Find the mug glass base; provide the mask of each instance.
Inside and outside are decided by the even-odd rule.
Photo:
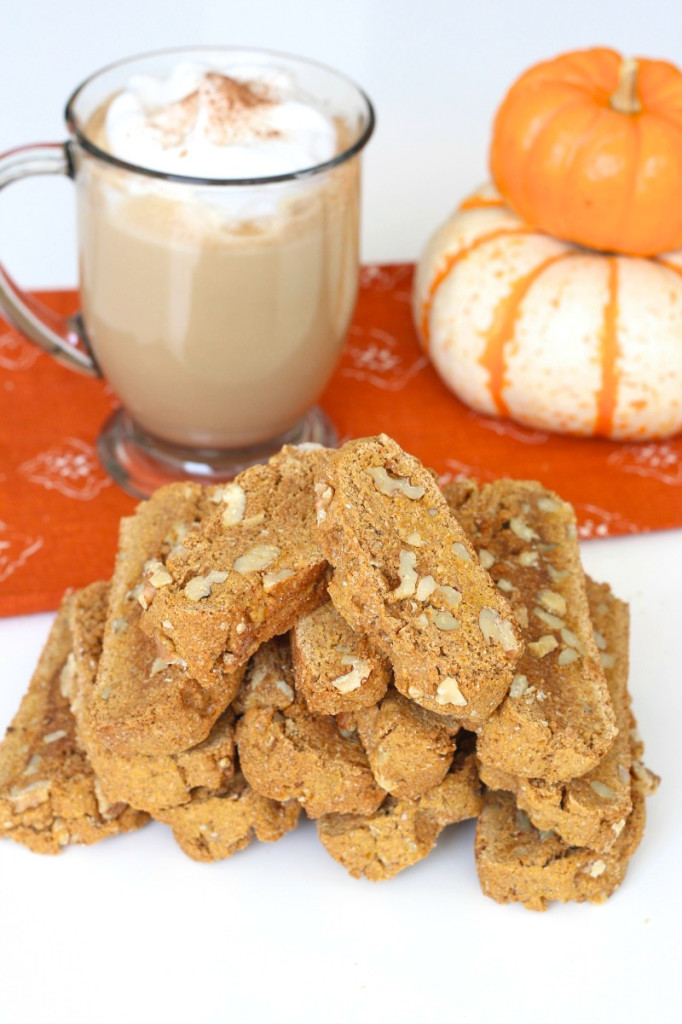
[[[285,444],[317,443],[327,447],[336,447],[338,440],[337,433],[329,418],[319,407],[314,406],[289,431],[265,443],[242,448],[214,450],[187,448],[169,444],[151,436],[138,427],[123,408],[118,408],[106,421],[98,439],[98,451],[103,467],[120,487],[135,498],[148,498],[158,487],[182,480],[189,480],[207,485],[228,481],[249,466],[265,462]]]

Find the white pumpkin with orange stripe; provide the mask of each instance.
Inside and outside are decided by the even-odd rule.
[[[538,232],[514,215],[494,188],[487,185],[466,200],[430,240],[418,266],[414,294],[414,313],[421,341],[445,383],[465,402],[482,413],[509,417],[531,427],[579,435],[596,435],[622,439],[666,438],[682,429],[682,249],[649,259],[597,253]]]

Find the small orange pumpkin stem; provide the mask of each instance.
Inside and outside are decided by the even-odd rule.
[[[611,95],[609,100],[611,108],[619,113],[629,115],[641,112],[642,106],[637,94],[638,61],[633,58],[626,58],[622,61],[619,73],[619,83],[615,92]]]

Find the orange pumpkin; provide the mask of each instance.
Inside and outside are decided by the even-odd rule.
[[[682,73],[670,63],[644,59],[624,60],[614,51],[602,48],[569,53],[531,68],[511,87],[498,112],[494,124],[490,161],[494,182],[516,214],[528,223],[559,238],[597,249],[647,257],[682,246]]]

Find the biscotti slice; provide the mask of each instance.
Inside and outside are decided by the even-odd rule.
[[[328,454],[321,466],[316,486],[320,543],[335,571],[328,590],[337,609],[356,631],[363,634],[392,661],[395,685],[402,693],[433,712],[453,715],[469,726],[480,725],[498,705],[509,688],[522,647],[519,631],[504,596],[490,581],[462,529],[450,511],[431,473],[389,438],[384,435],[346,443],[338,452]]]
[[[480,782],[477,761],[475,757],[475,737],[471,734],[462,731],[458,735],[455,757],[448,773],[442,781],[418,798],[422,811],[429,814],[438,824],[441,829],[467,819],[477,817],[482,805],[482,796],[483,788]]]
[[[618,732],[612,745],[597,766],[584,776],[561,783],[549,783],[544,780],[517,778],[485,765],[481,766],[481,780],[491,788],[509,790],[514,794],[518,806],[528,814],[531,821],[538,829],[554,831],[569,844],[604,852],[611,848],[624,828],[632,807],[631,767],[632,761],[630,732],[632,720],[628,690],[628,640],[629,618],[627,606],[613,596],[608,585],[598,584],[588,578],[586,582],[592,624],[615,713]]]
[[[271,639],[259,647],[248,662],[243,680],[237,695],[232,704],[232,708],[238,716],[253,707],[266,707],[282,709],[293,703],[295,695],[293,670],[289,634],[285,634]]]
[[[564,781],[586,773],[596,766],[609,748],[616,734],[614,714],[591,623],[572,507],[536,483],[501,479],[475,492],[466,487],[464,501],[457,505],[463,489],[447,490],[454,510],[498,588],[505,594],[522,629],[525,643],[508,696],[490,718],[478,728],[477,753],[482,764],[516,776],[543,778],[547,783]]]
[[[104,797],[98,781],[76,735],[76,724],[67,700],[61,693],[60,677],[71,651],[71,635],[69,624],[71,598],[67,597],[60,608],[28,689],[0,747],[0,835],[11,838],[37,853],[55,854],[71,843],[92,844],[104,838],[141,827],[148,819],[146,814],[131,809],[124,803],[112,803]]]
[[[511,793],[489,790],[485,791],[483,807],[477,823],[475,847],[477,869],[483,892],[499,902],[523,902],[529,909],[545,910],[550,901],[604,902],[623,881],[631,857],[641,841],[645,823],[645,799],[654,792],[661,780],[641,763],[643,748],[634,720],[630,715],[631,728],[627,731],[631,758],[632,809],[614,843],[605,851],[570,845],[553,831],[539,830],[532,824],[526,812],[518,808]]]
[[[583,847],[571,846],[552,832],[540,832],[530,822],[525,812],[518,809],[511,793],[490,790],[485,794],[483,807],[477,822],[475,845],[477,870],[483,892],[500,903],[520,902],[532,910],[546,910],[549,902],[587,901],[598,903],[605,901],[622,883],[630,860],[643,835],[645,820],[645,795],[636,785],[633,789],[633,808],[617,841],[607,852],[599,853]]]
[[[199,861],[210,862],[224,859],[245,848],[255,838],[263,842],[275,842],[296,827],[301,808],[297,801],[282,803],[263,797],[249,786],[241,773],[237,773],[225,791],[219,794],[204,790],[198,790],[190,803],[159,813],[155,818],[171,826],[174,837],[181,848],[188,856]]]
[[[300,618],[291,631],[291,645],[296,689],[313,713],[334,715],[374,705],[385,695],[391,676],[390,662],[369,643],[365,637],[356,633],[329,601],[311,613]]]
[[[125,801],[132,806],[156,814],[159,810],[190,802],[197,786],[220,792],[228,786],[235,769],[234,713],[229,709],[220,716],[206,739],[193,748],[176,754],[140,755],[121,755],[105,746],[92,730],[91,716],[96,676],[101,653],[108,603],[109,584],[95,583],[75,594],[71,605],[71,626],[73,637],[73,648],[62,674],[62,690],[68,698],[76,720],[79,738],[98,777],[104,795],[111,802]]]
[[[263,642],[290,629],[298,618],[326,600],[327,563],[318,546],[315,531],[313,472],[324,451],[317,447],[284,447],[267,465],[252,466],[223,488],[223,503],[214,514],[202,522],[200,530],[190,532],[164,562],[164,585],[156,590],[143,619],[144,630],[156,638],[169,657],[182,659],[190,673],[206,685],[216,672],[241,667]]]
[[[134,516],[121,520],[119,548],[111,585],[108,615],[91,707],[91,729],[99,742],[121,755],[178,753],[206,739],[214,723],[232,701],[241,681],[242,673],[218,668],[199,683],[179,656],[160,651],[153,640],[139,628],[144,607],[170,579],[162,561],[187,533],[192,533],[221,499],[221,489],[206,490],[192,483],[178,483],[159,489],[150,500],[139,505]]]
[[[355,724],[375,778],[381,787],[394,796],[415,799],[442,781],[449,771],[455,753],[455,737],[460,727],[444,716],[430,712],[404,697],[392,687],[377,706],[357,711],[354,716]]]
[[[308,816],[314,818],[326,813],[373,813],[386,795],[374,779],[364,750],[357,735],[343,735],[333,716],[313,716],[298,701],[283,709],[252,707],[237,723],[237,742],[241,768],[248,782],[259,793],[277,801],[297,800],[304,808]]]
[[[427,856],[435,846],[438,837],[445,826],[477,816],[481,806],[480,786],[473,753],[461,758],[456,758],[451,770],[439,784],[417,799],[399,798],[389,795],[377,811],[369,815],[331,814],[321,817],[318,822],[318,834],[326,850],[355,878],[364,877],[372,881],[387,880]]]

